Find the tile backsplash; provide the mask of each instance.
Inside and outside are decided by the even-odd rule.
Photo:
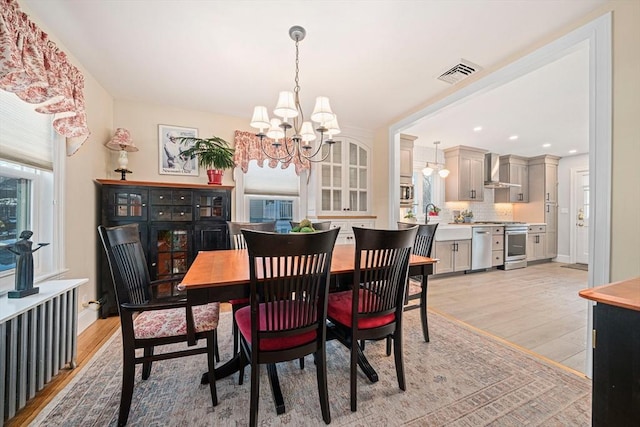
[[[447,221],[453,219],[453,211],[457,210],[461,211],[466,210],[471,210],[474,215],[474,221],[513,221],[513,208],[511,203],[494,203],[494,189],[484,188],[484,202],[446,202],[442,208],[440,214],[440,218]]]

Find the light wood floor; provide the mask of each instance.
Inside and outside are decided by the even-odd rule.
[[[443,277],[430,277],[429,282],[428,306],[482,330],[511,342],[580,372],[584,372],[588,302],[578,296],[578,291],[587,287],[587,272],[562,267],[560,263],[544,263],[517,270],[505,271],[500,270]],[[78,337],[78,367],[74,370],[63,370],[14,417],[6,423],[7,427],[27,426],[70,380],[119,327],[119,317],[97,320]],[[221,311],[229,311],[228,304],[222,304]]]
[[[580,372],[585,372],[588,301],[578,296],[578,291],[588,287],[588,272],[562,267],[562,263],[545,263],[527,266],[527,268],[508,271],[498,270],[443,277],[429,277],[428,306],[478,328]]]

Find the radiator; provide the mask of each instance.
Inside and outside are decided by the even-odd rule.
[[[8,299],[6,295],[0,298],[0,372],[2,379],[0,383],[0,418],[5,421],[11,418],[62,369],[66,367],[75,368],[77,352],[77,326],[78,286],[87,282],[86,278],[76,280],[57,280],[37,284],[40,290],[38,294],[18,299]]]

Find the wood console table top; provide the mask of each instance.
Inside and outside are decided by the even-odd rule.
[[[128,180],[95,179],[100,185],[118,185],[135,186],[158,187],[186,188],[191,189],[207,189],[216,190],[218,189],[223,190],[234,189],[234,186],[217,185],[213,185],[193,183],[162,182],[135,181]]]
[[[640,277],[636,277],[630,279],[580,291],[579,295],[584,298],[601,303],[637,311],[640,311]]]

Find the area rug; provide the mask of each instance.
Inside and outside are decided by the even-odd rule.
[[[588,271],[588,264],[574,263],[576,264],[569,264],[563,265],[560,267],[575,269],[579,270]]]
[[[365,353],[381,379],[371,384],[360,372],[358,382],[358,411],[351,413],[349,399],[349,352],[335,340],[327,343],[329,395],[332,426],[590,426],[591,381],[436,313],[429,313],[431,343],[423,342],[418,309],[405,312],[404,354],[407,388],[404,392],[398,388],[393,357],[386,357],[384,341],[366,343]],[[129,426],[248,426],[250,383],[248,368],[245,372],[245,382],[240,387],[237,374],[217,381],[219,404],[212,408],[208,386],[200,385],[199,380],[206,366],[204,354],[187,358],[155,362],[150,379],[142,382],[138,366]],[[121,379],[121,335],[117,332],[37,417],[31,426],[111,426],[117,424]],[[262,426],[322,426],[313,359],[308,357],[303,371],[295,361],[278,364],[278,371],[286,407],[284,415],[276,415],[265,367],[261,369],[261,385],[258,424]],[[230,313],[222,313],[219,330],[222,359],[229,358],[231,352]]]

